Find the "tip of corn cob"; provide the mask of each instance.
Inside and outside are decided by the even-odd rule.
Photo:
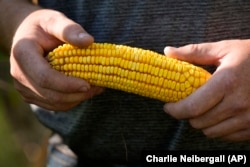
[[[120,90],[160,100],[166,102],[176,102],[186,97],[205,83],[211,76],[211,74],[202,68],[196,66],[176,59],[170,58],[161,54],[148,50],[123,45],[119,45],[107,43],[94,43],[86,48],[78,48],[68,44],[64,44],[56,48],[48,54],[48,58],[49,62],[53,68],[69,76],[79,77],[84,79],[94,85],[104,87]]]

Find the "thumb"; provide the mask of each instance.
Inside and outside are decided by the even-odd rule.
[[[86,32],[80,25],[76,23],[72,20],[68,18],[63,14],[59,12],[55,12],[55,13],[52,18],[47,21],[50,22],[46,24],[46,29],[48,32],[50,34],[54,36],[60,40],[64,42],[69,43],[78,47],[85,47],[93,43],[94,39],[91,35]]]
[[[180,47],[179,48],[171,47],[168,46],[164,48],[164,52],[166,56],[168,56],[179,59],[180,60],[186,61],[193,64],[208,65],[218,65],[219,55],[219,50],[215,49],[214,44],[215,43],[204,43],[202,44],[191,44]]]

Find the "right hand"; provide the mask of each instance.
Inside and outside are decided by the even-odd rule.
[[[42,9],[34,12],[27,16],[18,27],[14,36],[13,41],[10,58],[11,74],[14,79],[14,84],[17,90],[19,91],[26,102],[37,105],[46,109],[56,111],[65,111],[75,106],[81,102],[92,97],[102,92],[103,89],[98,87],[92,87],[89,83],[82,79],[67,76],[51,68],[45,57],[47,53],[60,44],[65,42],[80,47],[85,47],[89,45],[94,41],[93,37],[86,32],[80,25],[74,22],[61,13],[53,10]]]

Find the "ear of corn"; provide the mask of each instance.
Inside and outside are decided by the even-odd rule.
[[[153,51],[130,47],[129,46],[104,43],[94,43],[87,48],[81,49],[68,44],[61,45],[48,54],[49,61],[53,68],[69,76],[79,77],[87,80],[90,84],[98,86],[121,90],[156,99],[166,102],[175,102],[186,97],[202,85],[210,78],[211,74],[203,69],[188,63],[159,54]]]

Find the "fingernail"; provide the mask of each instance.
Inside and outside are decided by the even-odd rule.
[[[86,39],[93,42],[93,36],[89,35],[91,34],[85,33],[79,33],[78,36],[79,39],[85,39],[86,41]]]
[[[80,91],[85,92],[89,90],[89,87],[84,86],[80,88]]]
[[[163,109],[166,113],[170,113],[169,112],[167,108],[167,104],[166,103],[163,107]]]
[[[87,46],[94,42],[94,38],[90,35],[87,33],[79,33],[78,36],[79,41],[81,41],[81,44],[79,45],[83,46]]]
[[[78,33],[78,38],[81,38],[82,39],[86,37],[86,36],[90,36],[85,33],[80,33],[79,35]]]
[[[165,54],[170,52],[171,53],[175,48],[170,46],[166,46],[164,49],[164,52]]]

